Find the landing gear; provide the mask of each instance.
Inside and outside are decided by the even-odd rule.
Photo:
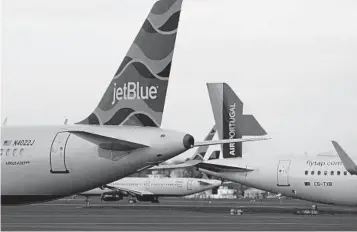
[[[155,196],[152,201],[152,203],[159,203],[158,197],[156,196]]]
[[[128,201],[129,204],[132,204],[137,203],[137,200],[133,198],[130,198]]]

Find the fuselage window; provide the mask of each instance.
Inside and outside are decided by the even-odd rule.
[[[342,173],[339,171],[337,171],[337,175],[340,175]]]
[[[321,175],[321,171],[317,171],[319,172],[316,174]]]
[[[324,175],[327,175],[329,173],[326,171],[324,171]]]
[[[344,171],[344,175],[347,175],[347,171]]]
[[[16,147],[13,151],[13,156],[15,156],[17,151]]]
[[[331,171],[331,175],[334,175],[334,171]]]
[[[308,171],[305,171],[305,175],[308,175]]]
[[[6,156],[10,155],[10,149],[7,149],[6,152]]]
[[[1,149],[1,151],[0,155],[2,156],[3,153],[3,149]]]
[[[314,175],[314,171],[311,171],[311,175]]]

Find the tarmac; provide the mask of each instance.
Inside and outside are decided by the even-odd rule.
[[[85,206],[83,198],[77,197],[76,199],[66,200],[64,199],[41,204],[20,206],[2,206],[1,211],[1,224],[2,230],[11,231],[57,231],[62,230],[79,231],[123,231],[143,231],[198,231],[237,231],[282,230],[319,231],[323,230],[334,231],[348,231],[357,230],[357,208],[324,205],[318,204],[319,215],[297,215],[293,214],[294,209],[310,209],[313,203],[297,200],[287,200],[281,201],[273,199],[252,202],[244,200],[208,200],[175,198],[159,199],[160,203],[139,202],[135,204],[128,204],[127,199],[117,202],[105,202],[101,203],[99,199],[91,199],[91,207]],[[239,209],[243,210],[243,215],[230,215],[231,209]]]

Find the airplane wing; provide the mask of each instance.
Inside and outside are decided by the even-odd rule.
[[[180,164],[170,164],[154,166],[150,168],[149,169],[149,170],[153,170],[168,169],[175,169],[191,167],[196,165],[203,161],[197,160],[190,160]]]
[[[240,167],[236,165],[220,164],[207,163],[203,161],[195,160],[190,160],[188,161],[180,164],[168,165],[162,165],[156,166],[149,168],[150,170],[169,169],[174,169],[190,167],[195,166],[196,168],[203,169],[215,172],[247,172],[252,171],[255,169],[246,166],[244,165]]]
[[[251,138],[239,139],[241,138],[235,139],[230,139],[218,140],[212,141],[214,140],[209,141],[195,142],[193,146],[192,144],[192,147],[199,147],[203,146],[214,145],[230,143],[235,143],[244,142],[255,141],[268,140],[272,138],[264,137],[257,137],[255,138]]]
[[[236,165],[225,165],[209,163],[202,162],[196,165],[196,167],[200,169],[204,169],[210,171],[218,173],[221,172],[246,172],[253,171],[254,169],[243,165],[243,166],[240,167]]]
[[[104,186],[104,187],[116,192],[122,192],[126,194],[126,195],[130,194],[128,195],[137,195],[141,196],[154,195],[154,194],[148,191],[142,190],[136,190],[128,188],[120,187],[115,187],[107,185]]]
[[[349,173],[353,175],[357,175],[357,166],[353,161],[348,155],[336,141],[331,141],[342,162],[345,168]]]
[[[140,148],[148,147],[147,145],[135,143],[129,141],[123,140],[113,137],[109,135],[105,135],[84,131],[71,130],[67,132],[69,132],[82,138],[90,142],[95,144],[101,148],[103,149],[110,150],[125,151],[129,151],[134,150]]]

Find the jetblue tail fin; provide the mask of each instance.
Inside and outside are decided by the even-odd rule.
[[[99,104],[92,114],[78,124],[122,125],[151,126],[156,127],[160,127],[164,108],[175,44],[181,10],[182,0],[160,0],[155,3],[125,57],[113,78]]]
[[[266,132],[258,122],[253,115],[243,115],[243,103],[227,83],[207,83],[208,90],[212,108],[214,115],[217,131],[220,139],[229,139],[242,138],[242,136],[259,136],[266,135]],[[238,157],[242,157],[242,143],[230,143],[228,144],[223,144],[222,147],[223,158]]]

